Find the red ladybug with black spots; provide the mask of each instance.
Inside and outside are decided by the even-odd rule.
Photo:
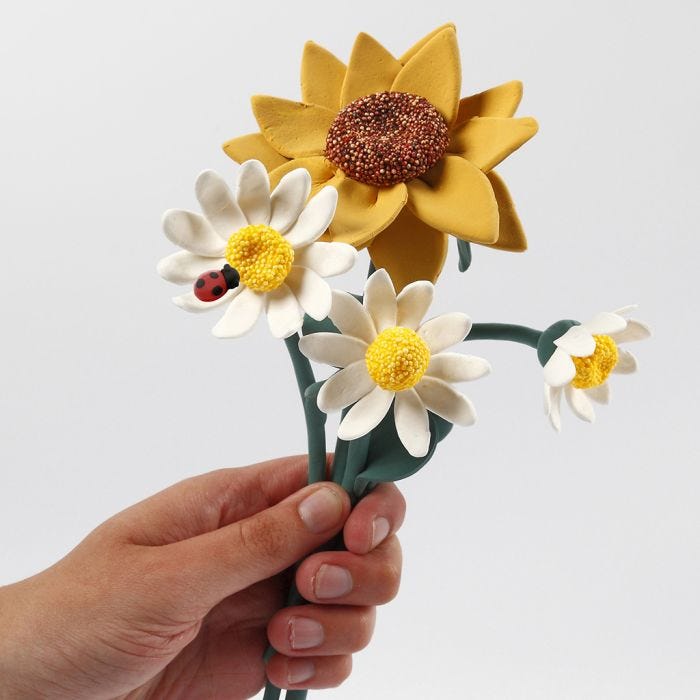
[[[220,298],[230,289],[234,289],[239,285],[240,279],[238,272],[227,263],[221,270],[210,270],[200,275],[194,284],[194,294],[200,301],[207,302],[215,301]]]

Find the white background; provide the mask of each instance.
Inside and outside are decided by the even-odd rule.
[[[476,321],[512,321],[543,327],[560,318],[579,318],[634,302],[656,331],[653,340],[637,347],[641,373],[613,378],[613,401],[590,427],[565,410],[563,434],[556,436],[541,413],[542,372],[529,348],[482,342],[469,348],[493,362],[493,376],[467,387],[481,414],[476,428],[454,430],[428,468],[402,485],[410,506],[404,531],[405,569],[401,595],[380,613],[375,642],[356,658],[355,672],[346,686],[322,696],[333,698],[411,698],[464,698],[468,700],[688,700],[700,697],[700,482],[697,440],[698,378],[698,156],[697,3],[685,2],[325,2],[27,2],[4,8],[0,36],[0,334],[0,584],[25,577],[61,557],[94,526],[118,510],[190,474],[305,450],[302,414],[282,343],[272,341],[263,324],[242,341],[218,341],[208,334],[217,314],[191,317],[169,303],[175,290],[155,275],[156,260],[174,250],[160,232],[160,213],[168,207],[194,208],[193,180],[204,167],[232,176],[236,168],[219,149],[223,140],[256,129],[247,101],[253,92],[298,98],[298,68],[303,42],[311,37],[347,60],[355,32],[368,30],[398,54],[444,20],[457,22],[463,61],[463,95],[518,77],[526,83],[520,114],[537,116],[541,132],[501,167],[529,233],[530,250],[522,256],[476,248],[471,272],[459,275],[454,248],[438,287],[438,310],[466,310]],[[357,290],[363,269],[338,283]]]

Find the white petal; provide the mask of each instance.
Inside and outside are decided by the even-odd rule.
[[[198,313],[208,311],[216,308],[230,301],[240,293],[240,288],[228,291],[220,298],[210,302],[206,302],[199,300],[195,295],[193,291],[173,298],[172,300],[175,305],[187,311]]]
[[[332,303],[329,317],[342,334],[357,337],[370,344],[375,338],[377,333],[372,320],[362,303],[350,294],[339,290],[332,290]]]
[[[220,320],[213,329],[213,334],[220,338],[232,338],[241,336],[249,331],[254,325],[263,309],[264,303],[264,295],[255,292],[246,287],[242,287],[239,294],[235,297]]]
[[[430,439],[429,421],[427,412],[422,401],[414,389],[397,392],[394,407],[394,414],[397,433],[406,450],[414,457],[422,457],[426,455],[429,449]]]
[[[554,345],[560,348],[570,356],[585,357],[592,355],[596,347],[596,343],[591,331],[585,325],[577,325],[570,328],[559,338],[554,341]]]
[[[182,210],[172,209],[165,212],[162,222],[164,232],[168,239],[182,248],[194,254],[211,257],[222,257],[225,249],[225,242],[216,232],[211,224],[202,216],[193,212]]]
[[[294,294],[286,284],[282,285],[266,294],[266,309],[268,324],[272,335],[277,338],[286,338],[299,331],[303,323],[303,312]]]
[[[328,277],[341,274],[351,269],[356,261],[357,255],[356,249],[348,244],[337,242],[325,242],[317,241],[295,252],[295,264],[312,269],[323,277]]]
[[[325,381],[319,392],[317,402],[320,409],[326,413],[344,408],[354,403],[374,390],[376,384],[368,374],[364,359],[351,364],[337,372]]]
[[[636,372],[638,368],[638,363],[636,357],[629,351],[619,348],[618,351],[618,361],[612,371],[617,374],[630,374]]]
[[[490,372],[491,366],[487,361],[479,357],[464,355],[457,353],[439,353],[431,357],[426,375],[452,383],[456,382],[471,381],[484,376]]]
[[[560,410],[561,398],[563,391],[563,387],[549,387],[549,385],[545,385],[546,389],[545,390],[549,389],[548,415],[551,425],[557,432],[561,432],[561,412]]]
[[[160,260],[157,267],[158,274],[167,281],[177,284],[187,284],[192,283],[202,274],[210,270],[220,270],[227,261],[223,258],[215,258],[195,255],[187,251],[179,251]]]
[[[330,312],[332,301],[332,294],[329,286],[314,270],[294,265],[291,270],[285,282],[293,292],[304,311],[314,319],[319,321],[325,319]]]
[[[475,409],[471,401],[444,381],[431,377],[424,376],[418,383],[415,388],[426,407],[435,414],[455,424],[466,426],[472,425],[476,419]]]
[[[270,190],[269,177],[263,164],[255,160],[248,160],[243,163],[239,171],[236,192],[236,201],[246,218],[248,224],[268,224],[270,219]]]
[[[471,320],[466,314],[455,312],[441,315],[429,320],[418,328],[418,335],[423,338],[428,345],[432,354],[436,354],[464,340],[471,328]]]
[[[284,233],[295,223],[304,207],[311,190],[311,176],[305,168],[296,168],[282,177],[279,183],[270,196],[271,206],[270,226],[279,232]]]
[[[210,169],[201,173],[197,179],[195,186],[195,193],[205,215],[220,236],[225,240],[232,234],[247,225],[246,218],[236,202],[228,186],[221,176]]]
[[[609,384],[606,382],[598,386],[587,389],[585,391],[588,397],[597,403],[604,405],[608,404],[610,400],[610,391]]]
[[[354,362],[364,361],[368,345],[360,339],[336,333],[317,332],[302,337],[299,342],[300,351],[311,360],[337,367],[345,367]]]
[[[308,203],[299,216],[296,222],[285,236],[287,240],[295,250],[313,243],[325,232],[333,218],[337,202],[337,190],[331,186],[326,186],[319,191]]]
[[[397,297],[397,325],[406,327],[416,330],[427,312],[433,300],[434,290],[434,285],[428,281],[424,280],[420,280],[411,283],[402,290]]]
[[[651,329],[645,324],[636,320],[629,320],[625,329],[619,332],[611,334],[611,336],[616,343],[622,343],[638,341],[646,339],[651,336]]]
[[[580,419],[590,423],[594,422],[595,418],[595,414],[591,403],[583,390],[567,385],[565,388],[565,394],[568,402],[572,410]]]
[[[373,390],[361,399],[350,409],[341,423],[338,430],[338,438],[345,440],[353,440],[367,434],[379,424],[389,410],[395,392],[385,390],[376,385]]]
[[[387,270],[381,269],[374,272],[367,280],[365,285],[363,305],[372,319],[377,332],[380,333],[387,328],[396,326],[397,312],[397,300],[395,291]]]
[[[627,322],[622,316],[617,314],[608,312],[600,312],[591,319],[582,325],[593,334],[610,334],[619,332],[625,329]]]
[[[574,363],[568,353],[561,349],[557,349],[545,365],[543,369],[545,382],[552,387],[559,387],[569,383],[576,376],[576,368]]]
[[[638,307],[637,303],[632,305],[628,305],[615,310],[611,313],[613,313],[620,316],[627,317],[636,310]]]

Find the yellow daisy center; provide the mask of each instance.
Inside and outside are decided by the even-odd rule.
[[[604,383],[618,362],[618,347],[612,338],[607,335],[594,335],[596,347],[592,355],[585,357],[571,357],[576,367],[576,374],[571,384],[576,388],[586,389],[598,386]]]
[[[368,372],[377,385],[387,390],[400,391],[413,387],[422,377],[427,369],[430,359],[430,351],[428,346],[422,338],[413,330],[403,327],[392,327],[381,332],[370,345],[366,351],[365,360]]]
[[[238,271],[242,284],[256,292],[268,292],[278,288],[285,280],[291,269],[294,258],[294,251],[290,243],[276,230],[266,225],[250,225],[241,229],[229,237],[226,248],[225,257],[228,263]]]

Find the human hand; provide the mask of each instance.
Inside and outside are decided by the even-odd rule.
[[[395,533],[404,519],[405,503],[395,485],[382,484],[350,511],[349,498],[339,486],[326,482],[306,487],[306,457],[289,457],[239,469],[224,469],[183,481],[126,510],[102,524],[62,560],[39,575],[0,589],[0,673],[2,698],[63,698],[96,700],[110,698],[247,698],[259,691],[267,677],[280,688],[320,688],[338,685],[350,674],[352,653],[366,646],[372,635],[376,605],[390,601],[398,590],[402,554]],[[294,577],[299,591],[312,604],[282,609],[290,582],[286,569],[305,556]],[[347,551],[312,552],[342,530]],[[277,652],[265,667],[262,657],[268,637]]]

